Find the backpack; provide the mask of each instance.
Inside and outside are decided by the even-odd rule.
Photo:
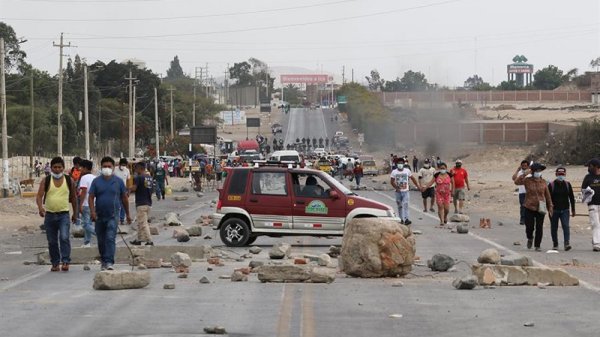
[[[554,186],[555,180],[554,180],[549,183],[550,187],[550,188],[552,191],[553,194],[554,190]],[[572,190],[572,187],[570,182],[568,181],[566,181],[567,186],[568,190]]]
[[[72,179],[69,175],[65,174],[63,175],[65,178],[65,182],[67,183],[69,190],[69,201],[70,203],[73,197],[72,192],[73,187],[72,183],[73,183]],[[43,202],[45,203],[47,193],[49,189],[51,180],[52,179],[51,175],[50,175],[45,178],[44,185],[44,190],[45,192]]]

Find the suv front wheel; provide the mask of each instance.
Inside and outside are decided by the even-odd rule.
[[[247,223],[243,219],[239,218],[230,218],[223,223],[220,229],[220,236],[222,241],[226,246],[233,247],[241,247],[247,245],[250,238],[250,229]]]

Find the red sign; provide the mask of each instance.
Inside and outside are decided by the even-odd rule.
[[[291,74],[287,75],[281,75],[281,83],[291,84],[292,83],[315,84],[319,84],[326,83],[333,80],[333,78],[327,75],[317,74]]]

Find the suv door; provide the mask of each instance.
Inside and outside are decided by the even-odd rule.
[[[253,223],[255,228],[278,229],[292,229],[292,213],[291,208],[292,200],[288,185],[287,176],[287,171],[266,171],[256,170],[252,172],[250,189],[246,201],[246,209],[252,218]]]
[[[346,205],[341,193],[319,176],[323,173],[309,172],[304,173],[292,172],[293,196],[293,228],[296,230],[327,231],[343,231],[346,214]],[[329,195],[329,191],[336,191],[341,197],[337,199],[332,199]]]

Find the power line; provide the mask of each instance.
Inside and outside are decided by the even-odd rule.
[[[217,17],[221,17],[249,15],[278,12],[312,8],[321,7],[357,1],[359,0],[341,0],[331,2],[297,6],[259,10],[224,13],[187,16],[163,17],[135,18],[114,18],[92,19],[62,18],[10,18],[2,17],[1,19],[16,21],[56,22],[117,22],[140,21],[161,21],[184,20]],[[109,1],[101,1],[105,3]],[[114,2],[121,2],[120,0]]]

